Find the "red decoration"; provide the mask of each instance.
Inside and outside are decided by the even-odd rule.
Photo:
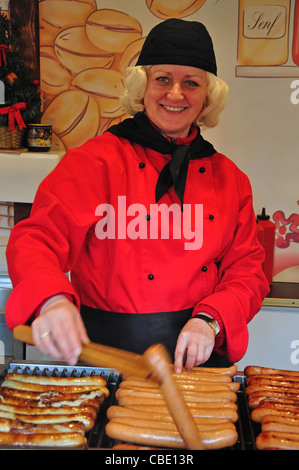
[[[6,114],[8,114],[8,130],[10,131],[14,131],[15,129],[15,120],[16,120],[20,130],[26,126],[21,115],[20,111],[26,109],[26,105],[24,101],[20,103],[14,104],[14,105],[3,108],[0,109],[0,113],[1,115]]]
[[[1,55],[2,55],[5,66],[7,63],[6,53],[9,51],[9,47],[4,44],[0,44],[0,67],[2,64],[1,59]]]
[[[291,214],[288,218],[285,216],[284,212],[279,210],[274,213],[273,218],[275,223],[276,231],[276,246],[279,248],[288,248],[291,242],[299,243],[299,214],[294,214],[296,213]]]

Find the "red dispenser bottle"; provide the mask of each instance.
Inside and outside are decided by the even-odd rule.
[[[263,269],[269,284],[271,287],[273,280],[273,267],[274,255],[275,233],[275,224],[270,221],[270,216],[266,214],[265,208],[262,209],[262,214],[258,215],[257,218],[258,237],[261,243],[265,250],[265,259],[263,265]]]

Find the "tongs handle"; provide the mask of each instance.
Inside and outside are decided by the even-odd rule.
[[[160,388],[178,430],[187,448],[191,450],[203,450],[205,447],[201,438],[200,434],[197,429],[196,424],[184,399],[177,387],[171,371],[170,359],[166,350],[160,343],[152,346],[145,351],[144,356],[152,370],[151,379],[159,382]]]
[[[121,372],[124,377],[131,375],[135,375],[142,378],[147,378],[151,373],[150,369],[147,365],[143,356],[137,354],[112,347],[91,342],[89,342],[83,346],[78,360],[96,366],[101,367],[115,369]],[[13,332],[15,339],[25,342],[29,344],[34,344],[32,336],[32,330],[30,326],[20,325],[15,327]]]

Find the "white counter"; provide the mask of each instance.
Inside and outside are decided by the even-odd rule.
[[[58,162],[62,159],[64,152],[30,152],[24,151],[23,153],[5,152],[0,152],[0,201],[4,201],[26,203],[32,203],[34,199],[37,189],[41,181],[54,169]]]

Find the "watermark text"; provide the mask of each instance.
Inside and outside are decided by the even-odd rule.
[[[95,228],[96,237],[101,240],[106,239],[124,239],[128,238],[132,240],[141,239],[171,239],[184,240],[184,250],[197,250],[201,248],[203,244],[203,204],[183,204],[183,212],[180,205],[175,203],[169,206],[166,204],[150,204],[150,209],[149,214],[144,204],[136,203],[127,205],[126,196],[118,196],[117,207],[115,208],[112,204],[104,203],[98,205],[95,212],[96,216],[101,217]]]
[[[290,86],[292,90],[293,88],[294,90],[291,94],[290,99],[292,104],[296,105],[299,104],[299,80],[297,79],[292,81]]]

